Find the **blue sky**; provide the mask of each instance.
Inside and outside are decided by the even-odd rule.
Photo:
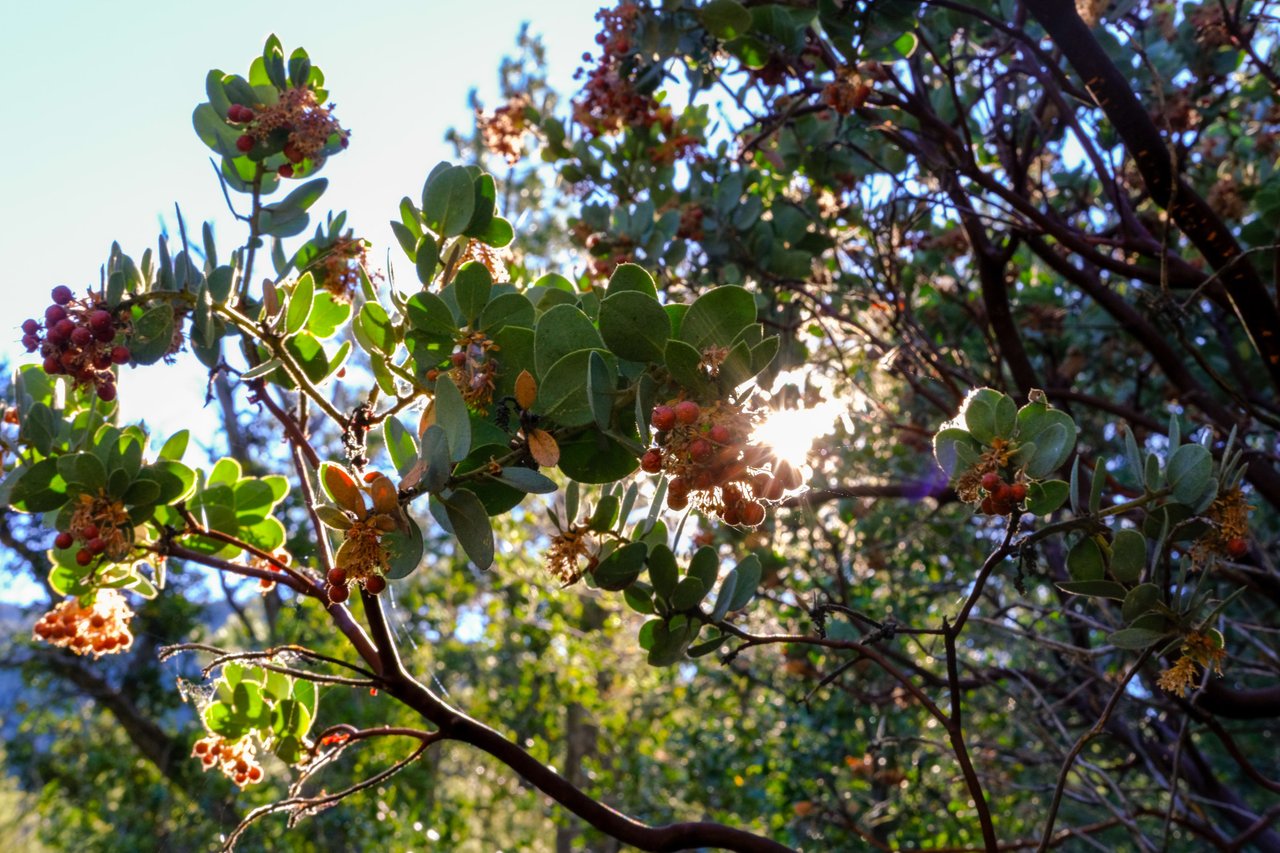
[[[204,147],[191,129],[191,112],[204,98],[204,80],[209,69],[245,74],[268,34],[276,32],[288,52],[301,45],[323,71],[341,123],[353,132],[351,148],[325,165],[330,188],[313,213],[348,209],[348,224],[375,243],[371,258],[381,267],[394,240],[388,224],[403,196],[419,197],[428,170],[451,153],[443,138],[447,128],[470,122],[467,93],[475,86],[486,103],[494,106],[498,65],[525,19],[545,38],[553,86],[566,91],[583,52],[593,49],[599,0],[560,0],[542,5],[500,0],[469,2],[268,3],[264,2],[58,2],[13,4],[0,31],[0,71],[9,130],[0,147],[0,255],[6,263],[0,286],[5,319],[0,322],[0,351],[11,363],[28,358],[18,343],[23,318],[42,315],[54,284],[67,284],[79,293],[95,283],[113,239],[136,259],[157,241],[162,216],[175,236],[173,205],[177,202],[194,234],[203,220],[213,220],[222,258],[244,237],[230,217]],[[199,422],[203,396],[199,365],[190,364],[122,372],[121,401],[126,420],[145,416],[159,436]],[[0,599],[13,598],[13,578],[0,571]]]

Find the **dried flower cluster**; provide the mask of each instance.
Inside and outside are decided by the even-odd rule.
[[[1173,666],[1161,673],[1156,684],[1162,689],[1173,694],[1181,695],[1194,684],[1197,678],[1197,666],[1202,670],[1222,674],[1221,662],[1227,657],[1221,635],[1217,631],[1204,632],[1196,631],[1188,635],[1184,641],[1181,655]]]
[[[525,112],[531,102],[527,95],[522,94],[511,97],[505,105],[496,109],[490,114],[477,110],[476,123],[485,147],[490,151],[504,157],[509,165],[515,165],[523,156],[523,138],[528,129],[528,124]]]
[[[546,555],[546,569],[563,586],[569,586],[580,580],[584,573],[592,569],[598,560],[589,551],[593,541],[590,531],[586,525],[570,524],[568,529],[561,532],[554,537]],[[585,556],[586,562],[581,562]]]
[[[123,653],[131,647],[133,638],[128,625],[134,614],[119,591],[114,589],[103,589],[96,592],[92,603],[88,607],[81,606],[79,599],[75,597],[68,598],[41,618],[34,627],[34,637],[59,647],[68,648],[80,655],[92,654],[96,658],[106,654]]]
[[[640,10],[636,3],[622,2],[614,9],[601,9],[595,17],[601,22],[601,30],[596,39],[602,50],[594,68],[588,73],[582,97],[573,104],[574,119],[591,134],[604,135],[617,132],[627,127],[652,124],[656,118],[658,103],[652,96],[638,92],[634,85],[635,60],[629,56],[633,46],[631,39]],[[592,59],[591,54],[583,54],[584,62]]]
[[[348,132],[343,130],[332,114],[333,104],[326,106],[317,103],[314,91],[309,87],[295,87],[282,90],[277,103],[269,105],[260,104],[252,109],[237,105],[236,112],[227,116],[233,123],[245,125],[242,136],[236,141],[238,149],[247,154],[255,145],[269,144],[277,134],[285,134],[282,152],[292,165],[307,159],[317,159],[331,142],[336,141],[346,148]],[[278,169],[281,177],[292,177],[293,167],[286,165]]]
[[[328,598],[335,603],[346,601],[350,594],[350,584],[359,582],[370,594],[380,594],[386,587],[386,574],[389,564],[389,556],[381,540],[384,535],[400,528],[403,518],[397,490],[391,479],[379,472],[369,472],[362,487],[342,469],[332,466],[325,469],[325,482],[342,511],[335,520],[344,533],[344,540],[334,557],[335,566],[328,572]],[[366,500],[366,495],[372,504],[372,512]]]
[[[1241,489],[1237,487],[1218,496],[1204,514],[1212,523],[1209,530],[1197,540],[1191,551],[1191,556],[1198,562],[1203,563],[1215,558],[1226,557],[1237,559],[1248,552],[1249,513],[1252,508],[1247,502]]]

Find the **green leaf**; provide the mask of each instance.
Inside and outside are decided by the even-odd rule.
[[[557,362],[539,381],[534,410],[562,426],[581,426],[591,423],[595,418],[592,395],[594,389],[591,374],[593,358],[603,363],[604,371],[600,374],[598,365],[595,384],[612,390],[616,383],[616,371],[610,363],[613,356],[599,349],[585,349],[571,352]],[[604,401],[608,407],[612,400]]]
[[[338,329],[348,321],[352,311],[351,305],[347,302],[339,301],[328,291],[322,291],[314,296],[310,317],[307,323],[307,331],[316,338],[321,339],[330,337],[336,333]]]
[[[133,321],[132,333],[128,340],[128,344],[133,362],[142,365],[148,365],[159,361],[169,350],[172,345],[174,333],[174,314],[172,305],[167,302],[163,302],[146,310]]]
[[[492,277],[484,265],[473,260],[461,266],[453,282],[454,292],[465,323],[472,324],[479,318],[488,302],[492,286]]]
[[[734,597],[739,577],[736,567],[728,573],[721,585],[711,615],[711,621],[720,622],[727,616]]]
[[[494,296],[484,308],[480,315],[479,328],[490,336],[507,326],[525,327],[532,330],[535,323],[535,308],[524,293],[509,292]]]
[[[418,447],[413,435],[396,416],[392,415],[386,418],[383,424],[383,439],[393,464],[402,478],[418,459]]]
[[[1024,469],[1027,476],[1033,479],[1041,479],[1050,475],[1066,462],[1074,448],[1076,436],[1074,422],[1068,427],[1060,423],[1055,423],[1037,436],[1035,452],[1026,464]]]
[[[284,331],[286,335],[293,335],[302,330],[309,318],[313,307],[314,297],[314,279],[309,272],[301,277],[295,285],[292,293],[289,297],[285,317],[285,327]]]
[[[709,546],[703,546],[696,551],[691,559],[687,574],[700,580],[704,588],[708,591],[713,587],[718,575],[719,561],[716,550]]]
[[[663,599],[668,599],[676,588],[678,576],[678,567],[673,552],[665,545],[658,545],[649,550],[647,561],[650,581],[657,596]]]
[[[469,410],[462,396],[453,381],[446,378],[436,383],[435,410],[436,422],[444,431],[450,450],[450,457],[453,462],[459,462],[466,458],[471,448],[472,434]]]
[[[691,575],[681,578],[671,596],[671,602],[673,609],[680,611],[691,610],[698,606],[709,590],[700,578]]]
[[[607,346],[621,358],[639,362],[662,362],[671,330],[669,317],[655,298],[636,291],[623,291],[609,296],[601,303],[599,319],[600,333]]]
[[[1115,533],[1111,546],[1111,573],[1119,582],[1127,584],[1135,583],[1139,579],[1146,564],[1147,552],[1146,538],[1139,531],[1131,529],[1122,529]]]
[[[536,375],[541,380],[551,370],[552,366],[571,353],[589,349],[605,349],[605,344],[589,317],[574,305],[564,304],[554,306],[542,314],[535,328],[534,349]]]
[[[161,448],[158,455],[160,459],[180,461],[185,454],[189,442],[190,430],[183,429],[175,433],[167,439]]]
[[[1069,493],[1069,484],[1061,480],[1047,480],[1040,482],[1033,482],[1028,487],[1026,511],[1039,516],[1046,516],[1057,510],[1067,501]]]
[[[685,314],[680,327],[679,339],[699,352],[709,346],[729,347],[741,331],[758,320],[754,297],[743,288],[736,286],[721,286],[705,292],[689,308]]]
[[[1074,545],[1067,555],[1067,565],[1069,573],[1073,581],[1090,581],[1103,579],[1106,571],[1105,561],[1101,550],[1097,542],[1090,536],[1086,536]]]
[[[22,473],[12,488],[10,499],[15,509],[29,513],[44,512],[58,509],[66,503],[67,497],[66,491],[67,483],[59,473],[57,459],[49,458],[38,462]]]
[[[1070,594],[1083,596],[1108,598],[1122,601],[1128,592],[1122,584],[1106,580],[1084,580],[1082,581],[1064,582],[1056,584],[1058,588]]]
[[[619,516],[621,502],[617,496],[612,494],[606,494],[601,496],[593,513],[588,521],[588,527],[597,532],[605,532],[612,529]]]
[[[637,292],[656,300],[657,293],[655,283],[652,277],[644,268],[632,263],[624,263],[617,266],[611,276],[606,289],[606,296],[610,297],[623,292]]]
[[[1007,439],[1011,437],[1016,424],[1017,411],[1016,406],[1008,396],[989,388],[979,388],[970,392],[962,405],[961,411],[966,426],[970,434],[982,444],[989,444],[996,438]]]
[[[425,234],[416,240],[410,257],[415,263],[415,272],[420,282],[425,286],[431,284],[439,263],[439,249],[435,240],[430,234]],[[399,224],[392,222],[393,228]]]
[[[949,477],[953,477],[962,470],[966,470],[979,463],[982,451],[978,442],[967,430],[951,427],[939,431],[934,438],[934,455],[939,465]]]
[[[449,455],[449,442],[444,430],[438,423],[432,425],[422,434],[421,457],[428,467],[423,477],[423,486],[429,493],[437,493],[443,489],[452,473],[453,467]]]
[[[1137,586],[1128,592],[1122,606],[1122,617],[1128,624],[1156,608],[1157,604],[1160,600],[1160,588],[1153,583],[1145,583]]]
[[[596,426],[603,431],[607,431],[611,426],[613,395],[616,384],[616,379],[598,350],[590,350],[588,354],[588,364],[586,392],[590,410]]]
[[[431,176],[424,186],[422,212],[427,224],[442,238],[454,237],[463,233],[470,221],[475,209],[474,182],[468,170],[461,166],[452,166]]]
[[[454,534],[469,560],[479,569],[484,570],[491,566],[494,558],[494,537],[487,513],[479,498],[469,490],[459,489],[446,498],[441,499]]]
[[[599,563],[592,574],[592,579],[599,588],[611,591],[619,591],[627,589],[637,580],[643,568],[648,550],[643,542],[631,542],[617,549]]]
[[[362,345],[387,355],[392,355],[396,347],[395,329],[385,309],[377,302],[365,302],[357,318],[356,331],[363,333]]]
[[[1210,485],[1213,478],[1213,461],[1210,452],[1200,444],[1187,444],[1180,447],[1170,456],[1166,469],[1166,476],[1175,500],[1194,508]]]
[[[734,593],[728,608],[728,612],[735,612],[745,607],[755,595],[763,573],[763,567],[758,556],[751,554],[742,560],[735,568],[738,577]]]
[[[723,40],[730,40],[746,34],[752,25],[752,16],[748,9],[736,0],[712,0],[698,10],[699,19],[708,32]]]
[[[1107,641],[1118,648],[1137,651],[1145,649],[1163,640],[1170,635],[1166,632],[1140,628],[1126,628],[1109,634]]]
[[[391,580],[399,579],[407,576],[421,564],[425,551],[425,546],[422,533],[416,522],[407,518],[407,529],[396,529],[383,535],[381,543],[388,555],[388,568],[385,576]]]
[[[502,469],[501,474],[493,475],[495,479],[525,493],[538,494],[547,494],[554,493],[558,487],[554,481],[537,471],[520,467],[510,467]]]
[[[698,350],[682,340],[672,339],[667,342],[664,355],[665,364],[673,379],[696,396],[706,395],[711,387],[700,366],[702,356]]]

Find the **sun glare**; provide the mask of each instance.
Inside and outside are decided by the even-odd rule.
[[[756,441],[771,448],[778,458],[798,467],[805,462],[814,442],[832,431],[837,419],[846,408],[832,400],[807,409],[782,409],[773,411],[756,427],[753,436]]]

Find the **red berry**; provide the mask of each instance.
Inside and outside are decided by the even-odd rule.
[[[283,164],[277,169],[277,173],[280,178],[292,178],[294,173],[293,165],[288,164]]]
[[[51,329],[60,321],[68,316],[66,312],[60,305],[50,305],[45,312],[45,324],[46,328]]]
[[[100,400],[104,402],[110,402],[116,399],[117,391],[114,384],[106,383],[97,386],[97,394]]]
[[[1009,489],[1010,495],[1015,503],[1019,503],[1025,499],[1029,490],[1025,483],[1015,483]]]
[[[981,483],[982,488],[990,492],[994,492],[1001,482],[1000,476],[995,472],[987,472],[982,476]]]
[[[740,508],[740,512],[742,523],[747,526],[754,527],[759,525],[764,521],[765,515],[764,507],[758,502],[754,501],[743,502]]]
[[[62,365],[58,358],[53,356],[50,356],[44,359],[43,366],[45,372],[51,375],[59,375],[62,371]]]
[[[988,496],[981,501],[980,508],[980,513],[987,515],[992,515],[996,514],[995,500],[992,497]]]
[[[94,337],[100,342],[105,343],[109,343],[116,337],[116,331],[113,325],[111,326],[100,329],[94,330]]]
[[[674,477],[668,484],[668,493],[682,496],[687,495],[689,488],[689,484],[687,480],[682,477]]]
[[[110,353],[99,351],[93,356],[93,366],[100,370],[104,370],[110,367],[112,363]]]
[[[1229,555],[1234,559],[1238,559],[1246,555],[1249,550],[1249,543],[1244,537],[1237,537],[1230,540],[1227,544],[1227,550]]]
[[[456,367],[462,367],[466,362],[466,354],[462,351],[451,353],[450,360],[452,365]]]
[[[90,539],[98,537],[100,533],[99,528],[93,524],[88,524],[82,528],[80,532],[83,538]]]
[[[686,494],[677,494],[669,491],[666,498],[668,507],[672,510],[677,511],[685,509],[688,504],[688,499]]]
[[[73,293],[71,289],[65,285],[60,285],[53,288],[51,292],[51,297],[53,302],[59,305],[65,305],[73,299]]]
[[[349,598],[350,592],[348,587],[344,585],[332,585],[328,587],[328,597],[331,602],[336,603],[341,603],[345,601]]]
[[[676,418],[681,424],[689,425],[696,422],[701,412],[700,408],[697,403],[689,400],[685,400],[677,404],[674,408]]]
[[[74,538],[70,532],[64,531],[58,534],[54,541],[54,544],[57,549],[64,550],[70,548],[74,542]]]
[[[21,328],[25,335],[35,335],[40,329],[40,325],[35,319],[28,319],[23,322]]]
[[[39,346],[39,338],[33,334],[29,334],[22,337],[22,342],[25,348],[28,352],[34,352]]]
[[[76,554],[75,559],[78,565],[83,566],[87,566],[93,559],[93,555],[89,550],[82,548]]]
[[[699,438],[690,443],[689,448],[690,457],[697,462],[704,462],[711,458],[714,452],[714,448],[712,444],[706,440]]]
[[[263,772],[260,767],[254,766],[249,768],[248,775],[249,781],[257,782],[262,778]]]
[[[96,537],[89,540],[86,544],[87,549],[94,554],[99,554],[105,551],[107,547],[106,541],[100,537]]]
[[[693,477],[693,489],[701,491],[706,491],[715,487],[717,478],[716,473],[709,469],[703,468],[696,471]]]
[[[674,427],[677,420],[675,410],[671,407],[664,405],[659,405],[654,408],[651,414],[651,423],[654,428],[659,431],[664,432],[668,431]]]
[[[717,424],[712,426],[708,434],[709,438],[714,442],[721,445],[726,444],[730,441],[731,437],[730,432],[727,427],[722,424]]]
[[[650,449],[642,456],[640,464],[642,469],[648,473],[657,473],[661,470],[662,464],[662,455],[660,451],[656,449]]]
[[[285,145],[283,151],[284,156],[292,163],[296,164],[301,162],[305,159],[305,155],[294,145],[291,143]]]
[[[111,313],[102,309],[97,309],[90,313],[88,319],[89,325],[95,332],[105,329],[113,329],[115,324],[114,319]]]
[[[120,365],[127,363],[131,357],[131,352],[126,346],[118,345],[113,348],[110,353],[110,358],[113,363]]]
[[[348,581],[347,574],[345,570],[341,568],[333,568],[328,571],[327,576],[327,580],[331,586],[346,586]]]
[[[246,134],[239,137],[236,141],[236,147],[240,152],[245,153],[249,152],[254,146],[254,141],[252,136]]]
[[[70,334],[70,340],[77,346],[82,348],[87,346],[95,339],[93,334],[87,327],[79,326],[73,329]]]
[[[731,526],[738,526],[741,522],[741,516],[738,507],[735,505],[726,507],[721,516],[722,520],[727,524]]]
[[[386,589],[387,583],[384,577],[377,575],[373,575],[366,578],[364,582],[364,587],[367,592],[374,595],[378,595]]]

